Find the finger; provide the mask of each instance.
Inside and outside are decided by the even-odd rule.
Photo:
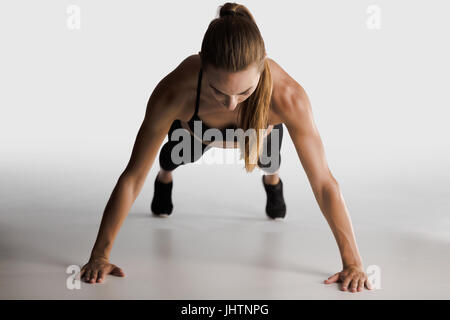
[[[86,271],[87,270],[83,267],[80,272],[80,278],[82,278],[84,274]]]
[[[95,283],[97,278],[98,270],[94,270],[91,275],[90,283],[91,281],[91,283]]]
[[[99,283],[103,281],[103,276],[104,272],[103,270],[99,270],[97,274],[97,278],[96,282],[100,282]]]
[[[85,276],[85,281],[88,282],[90,281],[91,271],[92,270],[87,270]]]
[[[361,278],[359,281],[358,285],[358,289],[356,289],[360,292],[363,291],[364,287],[365,278]]]
[[[342,284],[341,288],[343,291],[347,291],[349,285],[352,279],[352,276],[351,275],[347,275],[342,282]]]
[[[351,282],[350,285],[350,291],[352,292],[356,292],[359,280],[358,277],[354,277]]]
[[[124,277],[125,275],[122,269],[114,265],[113,264],[113,268],[111,272],[110,273],[115,276]]]
[[[331,276],[323,282],[327,283],[325,284],[330,284],[335,282],[338,281],[339,277],[339,273],[337,273]]]
[[[373,290],[373,288],[372,283],[368,280],[370,279],[365,279],[365,284],[367,288],[367,289],[372,290]]]

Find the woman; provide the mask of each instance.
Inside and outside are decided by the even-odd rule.
[[[188,57],[156,86],[149,100],[144,120],[138,133],[129,163],[119,178],[105,209],[99,232],[88,263],[81,270],[80,276],[88,283],[102,282],[107,274],[124,276],[123,270],[108,261],[113,242],[132,205],[140,192],[149,171],[166,135],[170,135],[169,140],[161,149],[159,156],[160,170],[155,180],[155,186],[151,209],[155,215],[171,215],[173,208],[171,197],[173,183],[172,172],[179,165],[194,162],[213,146],[240,148],[247,172],[253,171],[256,166],[265,171],[262,180],[267,196],[266,213],[270,218],[284,218],[286,210],[282,189],[282,182],[278,174],[281,157],[279,153],[285,125],[292,139],[319,206],[332,230],[341,253],[343,269],[324,281],[327,283],[342,282],[341,290],[362,291],[364,287],[371,289],[371,285],[365,273],[355,240],[349,215],[338,184],[329,170],[320,136],[314,123],[309,100],[303,88],[282,69],[275,61],[267,57],[264,42],[253,17],[245,6],[234,3],[227,3],[220,8],[220,16],[211,22],[205,34],[199,54]],[[221,134],[226,129],[240,129],[244,132],[254,132],[247,139],[225,136],[225,139],[208,139],[204,131],[216,127]],[[189,133],[188,144],[183,144],[180,152],[173,152],[180,144],[174,133],[180,136],[184,133]],[[199,123],[202,127],[200,131],[195,128]]]

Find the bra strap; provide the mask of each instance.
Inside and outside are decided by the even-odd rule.
[[[195,112],[193,117],[197,116],[199,108],[200,93],[201,89],[202,75],[202,68],[200,68],[200,70],[198,78],[197,92],[196,103]]]

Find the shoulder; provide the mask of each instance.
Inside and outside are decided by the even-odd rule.
[[[269,65],[272,77],[273,84],[272,99],[272,107],[273,111],[276,115],[278,122],[288,123],[293,117],[295,118],[300,116],[304,113],[309,112],[310,106],[308,95],[302,86],[293,78],[274,60],[270,58],[266,58],[269,60]]]
[[[189,118],[193,111],[192,101],[194,101],[197,86],[198,74],[200,67],[200,59],[197,53],[183,59],[180,63],[158,82],[150,98],[149,103],[153,100],[158,101],[162,108],[167,109],[164,111],[173,114],[176,119],[184,120],[185,118]]]

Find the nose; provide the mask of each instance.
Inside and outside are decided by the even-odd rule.
[[[233,111],[236,107],[238,102],[233,99],[227,99],[223,104],[229,111]]]

